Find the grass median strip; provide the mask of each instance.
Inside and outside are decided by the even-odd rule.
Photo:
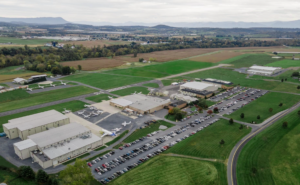
[[[113,144],[119,140],[126,135],[129,131],[130,130],[127,130],[125,131],[111,141],[107,142],[106,145],[109,146]]]

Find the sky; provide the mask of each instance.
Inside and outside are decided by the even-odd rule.
[[[300,0],[0,0],[0,17],[24,18],[33,17],[61,17],[68,21],[73,22],[89,21],[90,22],[110,22],[114,23],[127,22],[143,22],[147,23],[162,22],[209,22],[238,21],[250,22],[285,21],[295,20],[300,19]]]

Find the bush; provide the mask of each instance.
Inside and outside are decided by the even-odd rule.
[[[35,178],[35,174],[31,167],[29,166],[20,166],[18,170],[17,169],[17,173],[21,178],[29,180],[34,180]]]
[[[208,114],[212,114],[214,112],[212,110],[208,110],[207,112]]]
[[[71,72],[71,68],[68,66],[64,66],[62,69],[62,74],[65,75],[69,75]]]
[[[51,71],[52,74],[54,75],[61,74],[62,73],[61,69],[57,67],[53,67]]]
[[[36,178],[37,182],[42,184],[47,183],[49,179],[49,175],[43,170],[38,170]]]

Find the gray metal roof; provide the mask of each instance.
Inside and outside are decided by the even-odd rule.
[[[15,143],[14,142],[14,146],[16,146],[19,150],[23,150],[31,147],[36,146],[36,143],[31,140],[32,139],[28,139],[26,140]]]
[[[132,108],[138,109],[143,111],[147,111],[149,110],[168,103],[170,102],[170,99],[165,100],[165,99],[158,98],[154,97],[146,96],[146,99],[142,100],[139,101],[130,105],[129,107],[134,107]]]
[[[28,138],[35,142],[41,148],[48,145],[55,144],[59,142],[80,134],[83,133],[90,131],[89,129],[77,123],[71,123],[69,124],[68,124],[58,127],[42,132],[32,135],[28,136]]]

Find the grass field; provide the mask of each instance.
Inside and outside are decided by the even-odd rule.
[[[142,137],[147,136],[147,134],[151,133],[155,131],[157,131],[159,130],[159,126],[162,125],[166,126],[166,127],[170,128],[174,126],[174,124],[161,120],[158,120],[158,123],[153,124],[148,127],[142,129],[138,129],[136,130],[123,141],[125,143],[129,143],[134,141]]]
[[[130,87],[128,88],[115,91],[113,91],[110,93],[122,96],[124,96],[132,94],[135,92],[138,93],[142,92],[142,94],[148,94],[150,91],[145,87]]]
[[[99,94],[101,95],[97,95],[85,98],[88,100],[92,100],[90,101],[97,102],[98,103],[103,101],[104,100],[109,100],[108,96],[114,97],[113,96],[106,94]]]
[[[23,78],[28,78],[34,75],[37,75],[42,74],[34,71],[30,71],[22,69],[20,68],[24,66],[22,65],[18,66],[14,66],[6,67],[2,69],[0,69],[0,83],[3,82],[10,82],[14,79],[18,77]]]
[[[54,40],[46,39],[25,39],[9,37],[0,37],[0,43],[3,43],[12,42],[13,45],[20,45],[21,48],[24,45],[43,45],[52,41]],[[8,44],[7,46],[9,46]]]
[[[241,124],[235,123],[232,125],[229,124],[228,120],[222,119],[192,136],[182,141],[165,152],[169,153],[173,153],[192,156],[206,158],[220,159],[223,160],[227,159],[232,149],[237,142],[251,131],[251,128],[245,128],[241,130],[239,128]],[[218,143],[223,139],[225,142],[224,146],[222,146]]]
[[[41,104],[73,97],[95,92],[95,90],[84,86],[75,86],[77,87],[72,87],[63,89],[59,89],[50,91],[27,95],[28,93],[24,90],[17,90],[10,92],[8,92],[1,94],[0,102],[5,102],[0,104],[0,112],[4,112],[7,111],[21,108],[28,107]],[[18,94],[20,94],[21,98],[18,98]],[[10,95],[8,94],[12,93],[15,95]],[[1,99],[3,95],[4,99]],[[20,91],[25,91],[23,92]],[[27,93],[26,95],[24,94]]]
[[[224,164],[220,163],[215,163],[184,158],[174,157],[157,156],[150,160],[113,181],[109,184],[116,185],[123,185],[127,184],[134,185],[142,185],[140,184],[155,185],[162,184],[167,185],[171,185],[175,184],[182,185],[194,185],[198,184],[213,185],[223,185],[227,184],[226,172],[226,168]]]
[[[235,120],[238,120],[249,123],[253,121],[257,123],[261,123],[266,119],[274,115],[279,112],[287,109],[293,105],[297,102],[300,101],[300,96],[298,95],[287,94],[274,92],[270,92],[255,100],[241,108],[229,115],[225,115],[226,117],[231,118]],[[244,118],[240,118],[241,113],[244,113],[245,117]],[[269,108],[271,108],[274,110],[271,112],[269,112]],[[256,119],[258,115],[260,115],[260,119]],[[284,104],[280,107],[279,105],[280,103]]]
[[[55,105],[47,107],[37,109],[20,113],[10,115],[6,116],[0,117],[0,132],[3,132],[3,129],[2,124],[8,123],[8,120],[21,117],[30,115],[46,111],[54,109],[60,112],[64,111],[64,107],[65,108],[72,111],[73,112],[83,109],[86,103],[80,101],[74,100],[76,101],[72,101]]]
[[[159,88],[159,85],[156,83],[146,83],[148,84],[143,84],[143,86],[151,87],[155,88]]]
[[[289,70],[287,71],[286,71],[283,73],[277,76],[273,77],[264,76],[256,75],[251,76],[250,78],[257,79],[268,79],[277,80],[281,81],[281,79],[287,79],[287,81],[283,83],[289,82],[298,83],[300,83],[300,81],[297,79],[293,79],[291,76],[293,72],[299,72],[299,70]]]
[[[205,68],[213,66],[213,64],[211,63],[202,62],[198,62],[187,60],[179,60],[175,61],[167,62],[164,63],[140,67],[125,69],[112,70],[107,72],[107,73],[114,74],[126,75],[135,76],[145,77],[158,78],[168,76],[173,74],[177,74],[197,69]]]
[[[117,75],[110,74],[96,73],[87,73],[85,74],[73,75],[63,78],[63,80],[75,81],[90,85],[96,87],[104,89],[109,89],[127,85],[133,84],[145,81],[151,80],[151,78],[146,78],[136,77]]]
[[[300,155],[299,152],[299,134],[300,132],[299,117],[297,113],[299,109],[282,118],[266,129],[257,135],[246,144],[241,153],[238,159],[237,168],[237,174],[238,184],[249,185],[272,184],[288,185],[289,184],[299,184],[300,177],[299,160]],[[288,128],[282,128],[282,124],[284,121],[288,121]],[[256,168],[257,172],[253,174],[252,168]]]
[[[116,137],[112,140],[106,143],[104,143],[108,146],[112,145],[113,144],[119,140],[126,135],[129,131],[127,130],[125,131]]]
[[[287,59],[283,60],[277,61],[270,63],[269,63],[265,66],[278,67],[286,68],[293,67],[300,67],[300,61],[298,60],[290,60]]]
[[[271,56],[264,54],[248,54],[250,55],[245,55],[245,56],[236,60],[230,62],[230,64],[234,65],[235,68],[248,67],[249,67],[255,64],[258,65],[265,65],[279,60],[271,58]]]

